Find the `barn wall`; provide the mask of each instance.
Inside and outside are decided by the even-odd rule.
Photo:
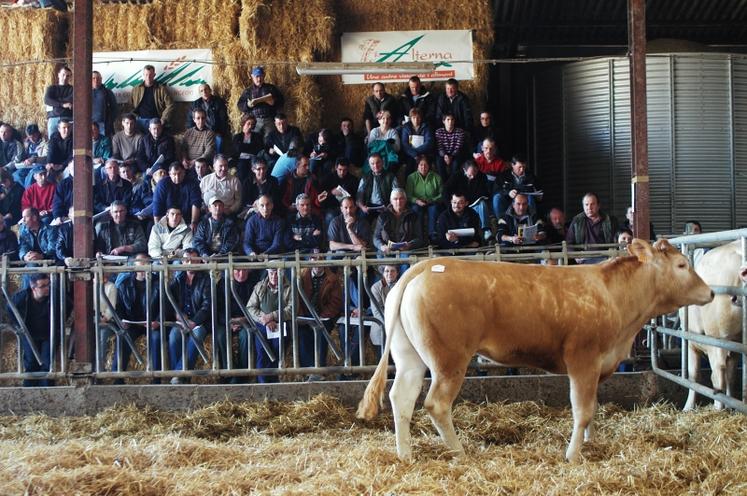
[[[744,130],[747,119],[747,59],[740,56],[713,54],[660,55],[647,57],[647,97],[651,220],[659,234],[679,232],[687,219],[699,219],[707,231],[731,229],[745,223],[744,193],[747,189],[747,147]],[[534,157],[541,180],[543,171],[550,172],[544,183],[545,189],[563,193],[563,203],[570,216],[580,212],[580,195],[589,190],[598,192],[603,207],[622,220],[630,202],[630,86],[627,59],[598,59],[565,65],[559,72],[545,71],[535,75],[535,88],[551,88],[555,91],[535,91],[535,111],[554,108],[561,102],[563,120],[536,118],[534,129]],[[562,164],[562,174],[553,169]]]

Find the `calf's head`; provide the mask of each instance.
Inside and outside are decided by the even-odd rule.
[[[635,239],[628,247],[628,251],[644,264],[649,264],[655,271],[655,276],[651,282],[654,286],[656,298],[659,304],[666,308],[668,312],[685,305],[701,305],[712,302],[714,295],[710,288],[696,273],[686,257],[665,240],[659,240],[653,246],[645,241]]]

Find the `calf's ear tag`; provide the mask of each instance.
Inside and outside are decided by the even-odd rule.
[[[445,266],[440,264],[436,264],[431,267],[431,271],[434,272],[441,273],[445,272]]]

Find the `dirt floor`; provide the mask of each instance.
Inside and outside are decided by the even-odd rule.
[[[403,464],[395,455],[392,416],[386,411],[370,424],[357,421],[353,411],[329,396],[319,396],[308,402],[221,403],[188,413],[164,412],[131,406],[118,407],[91,417],[54,418],[46,416],[0,417],[0,494],[83,494],[174,495],[239,494],[435,494],[462,495],[540,494],[545,495],[596,494],[747,494],[747,416],[705,409],[681,414],[668,405],[657,405],[629,412],[612,405],[601,406],[596,418],[597,439],[583,446],[583,464],[568,464],[563,457],[571,429],[570,409],[549,408],[532,402],[488,405],[460,404],[455,409],[455,425],[468,454],[457,460],[445,451],[425,413],[418,408],[413,424],[415,461]]]

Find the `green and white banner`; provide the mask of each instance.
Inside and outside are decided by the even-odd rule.
[[[405,31],[344,33],[342,37],[341,63],[380,63],[433,62],[435,66],[433,71],[417,74],[423,81],[434,81],[455,78],[459,80],[470,80],[474,78],[472,32],[468,30],[441,30],[437,31]],[[343,84],[357,84],[379,82],[399,82],[408,80],[413,74],[384,74],[342,75]]]
[[[198,86],[203,83],[212,84],[212,51],[208,49],[185,49],[181,50],[149,50],[122,52],[93,52],[93,69],[101,73],[104,85],[113,91],[120,103],[129,101],[132,88],[142,83],[143,66],[150,65],[155,66],[157,82],[168,86],[173,99],[177,101],[192,101],[199,98]]]

